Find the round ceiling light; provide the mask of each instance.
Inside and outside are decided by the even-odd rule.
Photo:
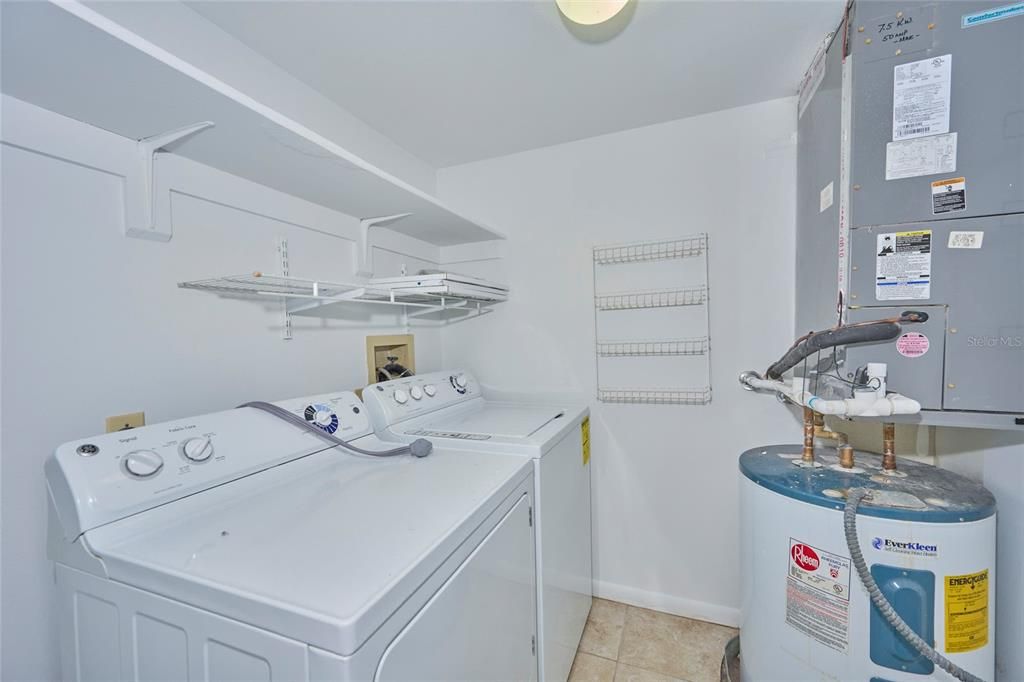
[[[555,0],[561,13],[569,20],[577,24],[590,26],[603,23],[611,19],[621,12],[630,0]]]

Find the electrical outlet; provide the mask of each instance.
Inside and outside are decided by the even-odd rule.
[[[144,412],[137,412],[111,416],[106,418],[106,433],[131,429],[145,425],[145,416]]]

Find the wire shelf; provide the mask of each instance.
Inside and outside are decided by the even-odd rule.
[[[633,341],[598,341],[597,346],[597,355],[604,357],[673,356],[688,356],[703,355],[709,351],[709,339],[705,337],[671,340]]]
[[[340,283],[303,279],[280,275],[269,275],[256,272],[248,274],[234,275],[179,283],[178,287],[230,295],[279,298],[289,301],[289,312],[298,312],[330,303],[353,302],[411,306],[437,310],[465,307],[468,303],[494,303],[493,299],[466,295],[457,296],[403,289],[389,289],[354,283]]]
[[[701,255],[705,251],[707,244],[707,235],[703,233],[673,240],[630,243],[595,247],[593,251],[593,257],[595,264],[602,265],[684,258]]]
[[[711,403],[711,390],[709,386],[702,388],[674,389],[598,389],[598,399],[606,403],[633,404],[697,405],[705,405]]]
[[[617,310],[651,308],[701,305],[707,301],[707,290],[705,286],[691,288],[632,292],[625,292],[595,295],[595,307],[599,310]]]

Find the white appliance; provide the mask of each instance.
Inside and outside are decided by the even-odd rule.
[[[274,416],[252,408],[242,408],[74,441],[59,447],[45,465],[51,505],[49,553],[56,564],[63,677],[70,680],[535,680],[535,575],[531,516],[533,481],[531,467],[519,457],[480,454],[440,446],[425,458],[402,456],[383,458],[352,454]],[[364,406],[349,392],[277,403],[346,441],[376,451],[391,448],[372,435]]]
[[[439,445],[492,455],[515,454],[534,462],[539,655],[539,677],[550,682],[566,680],[592,603],[591,502],[589,451],[589,409],[581,406],[500,402],[485,398],[476,379],[465,371],[460,370],[421,375],[375,384],[365,388],[362,395],[378,437],[406,443],[418,438],[427,438]]]
[[[839,468],[837,456],[822,450],[815,453],[819,467],[801,468],[799,445],[755,448],[741,455],[741,677],[746,682],[845,680],[900,682],[954,679],[907,644],[874,607],[852,563],[844,532],[845,492],[856,487],[870,489],[874,498],[861,504],[856,518],[857,542],[873,580],[912,630],[954,664],[987,681],[995,679],[995,499],[983,486],[953,472],[901,458],[897,475],[884,474],[879,456],[857,452],[855,469]]]

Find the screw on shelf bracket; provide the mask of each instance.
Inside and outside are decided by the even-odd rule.
[[[126,178],[126,199],[125,236],[162,241],[170,241],[172,234],[172,227],[169,222],[165,225],[157,225],[155,206],[155,175],[154,170],[156,154],[164,150],[163,148],[201,131],[214,126],[213,122],[205,121],[162,134],[141,139],[137,143],[138,172]]]
[[[369,231],[371,227],[388,224],[412,215],[408,212],[392,215],[360,219],[359,236],[356,253],[355,274],[361,277],[371,277],[373,273],[370,249]]]

